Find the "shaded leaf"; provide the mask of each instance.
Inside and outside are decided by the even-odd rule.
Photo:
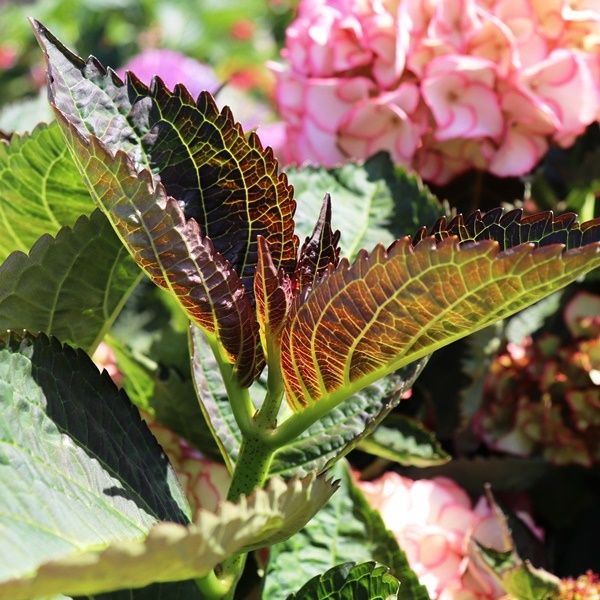
[[[7,582],[29,576],[41,564],[85,549],[102,547],[117,539],[142,537],[159,519],[187,523],[189,509],[172,470],[156,441],[125,396],[117,390],[106,374],[100,374],[96,367],[82,351],[75,351],[43,336],[21,341],[14,336],[2,339],[0,355],[0,488],[2,511],[0,518],[0,598],[16,598],[61,592],[69,594],[67,589],[40,590],[35,593],[18,595]]]
[[[63,227],[55,238],[45,234],[34,244],[28,255],[18,252],[11,254],[0,267],[0,329],[24,329],[34,332],[43,332],[92,352],[103,337],[142,275],[138,267],[132,260],[102,213],[97,210],[89,217],[80,217],[73,228]]]
[[[500,252],[497,241],[485,240],[460,246],[454,236],[437,242],[431,237],[422,239],[414,248],[409,238],[400,239],[387,250],[378,245],[372,253],[362,252],[351,266],[345,259],[314,288],[304,303],[296,302],[282,333],[282,362],[288,402],[296,411],[319,400],[334,404],[376,379],[449,343],[510,315],[564,286],[600,264],[600,243],[590,241],[600,234],[600,227],[584,224],[579,231],[591,232],[587,246],[565,251],[559,243],[536,248],[531,244],[525,244]]]
[[[221,452],[222,457],[230,472],[232,472],[239,453],[242,436],[232,411],[227,392],[217,362],[204,334],[198,327],[190,326],[190,344],[192,360],[192,375],[197,398],[204,418]]]
[[[74,162],[58,126],[54,124],[49,126],[40,125],[29,135],[13,135],[9,144],[0,142],[0,263],[14,250],[27,252],[38,238],[44,234],[55,235],[63,225],[73,226],[80,215],[92,213],[94,204]]]
[[[130,400],[134,404],[153,420],[167,427],[177,434],[203,453],[213,455],[218,454],[216,444],[210,431],[206,425],[197,401],[192,380],[182,377],[175,369],[151,364],[142,357],[138,357],[122,343],[110,336],[107,341],[111,349],[115,352],[117,365],[123,381],[122,386]]]
[[[397,597],[403,600],[429,600],[428,594],[409,567],[404,553],[400,550],[394,537],[385,527],[378,512],[371,509],[362,494],[354,485],[346,461],[341,461],[334,470],[335,476],[340,478],[340,488],[327,504],[317,514],[304,529],[284,542],[271,547],[263,590],[263,598],[283,598],[299,589],[310,579],[341,563],[350,561],[359,563],[374,560],[389,567],[391,574],[400,581],[400,593]]]
[[[493,240],[498,242],[502,251],[531,241],[540,247],[555,244],[564,244],[566,249],[578,248],[600,240],[600,218],[579,224],[575,213],[565,213],[555,217],[552,211],[541,212],[523,217],[523,209],[505,211],[499,207],[482,214],[481,211],[475,211],[465,218],[461,213],[448,222],[445,217],[440,218],[428,233],[426,228],[421,228],[412,240],[414,244],[429,236],[434,236],[439,241],[455,235],[461,242],[470,241]]]
[[[0,597],[22,600],[36,596],[61,592],[69,594],[87,594],[126,587],[141,587],[157,581],[168,582],[204,576],[225,558],[239,552],[245,552],[283,540],[303,526],[329,498],[335,490],[335,486],[324,480],[310,477],[303,480],[296,479],[286,483],[279,479],[271,479],[264,490],[258,489],[250,496],[241,498],[237,504],[223,502],[215,513],[200,509],[195,523],[187,526],[164,522],[155,524],[144,538],[113,541],[100,547],[86,549],[70,555],[43,563],[32,573],[26,574],[17,579],[0,582]]]
[[[306,238],[301,248],[295,274],[296,286],[301,290],[312,288],[329,265],[338,266],[340,249],[339,247],[340,231],[334,232],[331,227],[331,196],[326,193],[319,216],[311,235]]]
[[[447,463],[451,458],[443,449],[433,434],[422,426],[419,422],[401,415],[390,415],[383,423],[378,426],[372,434],[359,443],[359,449],[374,455],[408,466],[425,467]]]
[[[528,561],[522,561],[514,550],[501,552],[479,545],[480,555],[490,569],[500,581],[505,591],[509,594],[511,599],[518,600],[558,600],[560,593],[560,580],[545,570],[536,568]]]
[[[366,600],[392,600],[397,598],[400,584],[396,578],[389,573],[389,569],[374,562],[369,562],[356,565],[349,563],[341,564],[310,580],[297,592],[288,596],[288,600],[352,600],[359,598]]]
[[[328,412],[299,436],[275,453],[271,467],[271,473],[288,477],[292,475],[304,475],[312,471],[323,472],[352,449],[376,427],[401,400],[403,393],[411,387],[426,363],[427,359],[421,360],[375,382],[341,403]]]
[[[396,238],[411,234],[419,227],[426,224],[432,225],[443,212],[441,205],[416,176],[394,166],[387,153],[379,153],[361,165],[349,164],[336,169],[328,170],[316,167],[304,166],[300,169],[289,168],[285,170],[294,188],[297,202],[296,221],[298,235],[308,238],[313,230],[315,218],[322,206],[322,198],[315,190],[330,192],[333,201],[332,230],[338,229],[343,233],[339,242],[342,256],[354,257],[362,247],[371,247],[379,242],[389,246]]]
[[[183,86],[177,86],[171,93],[157,77],[149,88],[130,73],[125,84],[110,70],[93,57],[84,61],[64,47],[42,24],[34,22],[34,30],[48,62],[50,100],[80,134],[97,136],[110,152],[124,151],[132,158],[137,169],[148,168],[158,175],[168,195],[175,197],[182,207],[186,219],[193,218],[199,223],[204,234],[211,238],[216,249],[234,268],[250,293],[257,256],[257,235],[263,235],[269,243],[276,267],[290,272],[295,262],[297,241],[293,234],[295,204],[285,174],[278,174],[278,165],[270,148],[264,150],[256,133],[246,136],[227,107],[220,113],[210,94],[203,91],[195,102]]]

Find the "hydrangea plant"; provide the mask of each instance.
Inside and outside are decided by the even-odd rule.
[[[2,212],[6,236],[1,246],[5,260],[0,269],[0,312],[3,329],[0,356],[2,539],[0,543],[0,598],[71,597],[120,597],[113,589],[135,598],[233,598],[248,552],[284,541],[303,527],[340,487],[332,534],[362,540],[355,560],[342,559],[291,590],[294,569],[269,561],[273,594],[295,598],[351,597],[428,599],[426,588],[420,584],[395,540],[356,490],[342,462],[330,476],[329,469],[381,421],[415,379],[432,351],[514,313],[600,265],[600,221],[578,224],[576,216],[495,211],[445,219],[369,251],[355,249],[355,258],[342,257],[340,233],[333,229],[330,190],[311,185],[310,195],[326,195],[312,231],[300,245],[295,229],[296,199],[288,179],[254,133],[246,136],[227,108],[220,111],[206,91],[195,100],[181,84],[170,90],[157,77],[148,87],[130,72],[123,80],[92,56],[86,62],[67,49],[39,22],[33,28],[47,60],[49,97],[58,123],[0,146],[1,188],[10,190]],[[156,284],[186,322],[198,409],[184,419],[204,422],[232,476],[226,498],[216,508],[186,497],[162,449],[125,394],[89,360],[134,288],[143,276]],[[424,205],[431,200],[414,179],[393,180],[392,188],[416,191]],[[193,455],[169,451],[175,462],[185,462]],[[375,205],[375,199],[359,196],[359,204]],[[186,398],[171,398],[178,410]],[[356,239],[367,239],[365,223]]]

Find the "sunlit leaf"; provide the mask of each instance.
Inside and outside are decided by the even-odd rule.
[[[172,470],[159,446],[126,397],[117,390],[106,374],[102,374],[83,352],[73,350],[45,337],[19,339],[5,336],[0,345],[0,486],[2,512],[0,516],[0,598],[14,600],[20,597],[7,581],[28,577],[41,564],[84,549],[105,546],[114,539],[143,537],[159,519],[187,523],[189,509]],[[38,590],[25,597],[68,591],[68,589]]]
[[[572,245],[578,240],[587,245],[566,251],[558,242],[536,248],[534,244],[524,244],[501,251],[498,242],[490,239],[459,245],[456,236],[437,241],[432,237],[423,238],[413,247],[409,238],[400,239],[388,249],[378,246],[370,254],[363,251],[351,265],[344,259],[336,270],[324,277],[304,302],[296,302],[282,333],[282,361],[288,401],[295,410],[319,400],[334,404],[378,378],[451,342],[512,314],[571,282],[600,264],[600,226],[594,222],[579,227],[574,224],[557,232]],[[507,225],[510,241],[522,230],[533,238],[533,226],[520,230],[512,219]]]
[[[399,581],[390,573],[388,568],[373,562],[358,564],[350,563],[341,564],[310,580],[297,592],[288,596],[288,600],[351,600],[358,598],[365,600],[392,600],[397,599],[400,585]]]
[[[256,309],[263,349],[267,355],[271,340],[277,339],[292,302],[293,294],[291,278],[280,267],[278,271],[274,264],[267,241],[260,235],[258,241],[258,262],[254,279],[254,291],[256,302]]]
[[[45,234],[33,246],[27,255],[20,252],[13,253],[0,266],[0,329],[24,329],[34,332],[42,332],[92,352],[107,331],[142,274],[123,246],[103,214],[97,210],[89,217],[81,217],[72,228],[63,227],[54,238]]]
[[[186,221],[177,202],[166,194],[162,185],[155,182],[147,171],[136,174],[127,155],[121,152],[112,156],[96,138],[84,139],[64,120],[66,134],[70,134],[70,142],[81,165],[81,172],[96,200],[110,220],[135,260],[156,284],[172,293],[192,320],[210,334],[215,335],[236,363],[241,380],[249,382],[260,365],[257,357],[258,343],[258,331],[253,309],[239,277],[229,264],[215,249],[210,239],[202,235],[196,222],[192,219]]]
[[[27,253],[38,238],[44,234],[55,235],[62,226],[73,226],[80,215],[88,215],[95,209],[94,204],[74,162],[58,126],[54,124],[48,126],[40,125],[29,135],[14,135],[9,143],[0,142],[0,262],[16,249]]]
[[[201,577],[209,573],[216,565],[237,552],[246,552],[284,540],[307,523],[336,490],[335,486],[324,480],[311,477],[302,480],[296,479],[286,483],[279,479],[271,479],[265,489],[258,489],[251,496],[243,497],[235,504],[223,502],[214,513],[203,509],[199,509],[195,522],[187,526],[175,523],[161,522],[153,525],[143,538],[114,541],[94,547],[84,547],[72,554],[41,563],[34,571],[6,581],[0,580],[0,599],[25,600],[45,594],[62,592],[73,595],[89,594],[116,589],[142,587],[154,582],[167,582]]]
[[[220,113],[210,94],[202,92],[196,102],[182,85],[170,92],[158,78],[149,88],[134,76],[129,76],[125,83],[93,57],[84,61],[64,47],[44,26],[36,22],[33,26],[48,63],[50,100],[80,134],[97,136],[111,153],[122,149],[132,158],[137,169],[150,168],[160,179],[168,195],[178,199],[187,220],[192,216],[200,225],[203,234],[210,237],[217,251],[229,261],[250,292],[257,258],[257,234],[267,238],[276,267],[290,272],[295,261],[297,241],[293,234],[295,204],[285,174],[278,174],[278,164],[269,148],[263,149],[255,132],[246,137],[227,107]]]

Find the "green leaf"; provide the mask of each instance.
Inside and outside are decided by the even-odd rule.
[[[419,422],[401,415],[390,415],[382,424],[378,426],[372,434],[359,443],[359,449],[379,457],[396,462],[402,465],[421,467],[425,467],[447,463],[451,458],[443,449],[433,434],[422,426]]]
[[[192,361],[192,375],[197,398],[204,418],[218,445],[225,463],[231,473],[232,472],[239,453],[242,437],[231,407],[226,389],[216,360],[203,332],[195,326],[190,326],[190,342]]]
[[[340,477],[340,488],[325,507],[315,516],[303,530],[283,543],[274,546],[270,549],[269,562],[266,573],[262,598],[283,598],[299,589],[309,580],[342,563],[350,561],[359,563],[374,560],[390,568],[391,574],[401,582],[399,596],[400,600],[429,600],[428,594],[409,567],[404,553],[400,550],[394,537],[385,527],[379,513],[370,508],[362,494],[354,485],[346,461],[341,461],[334,470],[336,477]]]
[[[288,596],[288,600],[353,600],[359,598],[366,600],[392,600],[398,598],[400,583],[389,571],[387,567],[371,562],[355,565],[351,562],[339,565],[310,580],[297,592]]]
[[[34,244],[28,255],[18,252],[11,254],[0,267],[0,329],[27,330],[52,335],[65,342],[93,351],[118,314],[128,296],[142,274],[121,244],[104,215],[98,210],[89,217],[80,217],[72,229],[64,226],[55,238],[45,234]]]
[[[560,580],[546,571],[533,567],[529,561],[522,561],[514,550],[500,552],[490,548],[486,548],[478,544],[480,555],[488,566],[500,580],[505,591],[509,594],[511,599],[518,600],[558,600],[560,596]]]
[[[119,392],[106,374],[101,374],[85,354],[41,336],[34,339],[6,338],[0,344],[0,486],[2,510],[0,520],[0,597],[14,599],[61,592],[68,594],[76,590],[41,588],[30,594],[13,593],[13,582],[29,578],[41,564],[92,548],[100,549],[116,539],[141,538],[159,520],[188,523],[188,506],[181,492],[175,475],[154,438],[124,395]]]
[[[284,540],[304,525],[334,493],[335,486],[324,480],[310,477],[303,480],[294,479],[286,484],[280,479],[271,479],[264,490],[260,489],[236,504],[225,502],[220,505],[216,513],[200,509],[195,523],[185,526],[180,524],[163,522],[155,524],[144,538],[113,541],[100,547],[83,549],[70,555],[45,562],[34,571],[12,580],[0,582],[0,597],[22,600],[41,595],[61,592],[74,595],[88,594],[124,587],[142,587],[154,581],[176,581],[204,576],[227,557],[239,552],[246,552]]]
[[[480,218],[476,215],[465,223],[458,216],[447,228],[443,222],[433,229],[435,236],[425,237],[423,230],[417,234],[414,248],[409,238],[401,238],[387,250],[379,244],[372,253],[362,252],[351,265],[344,259],[337,268],[321,280],[304,302],[295,302],[282,333],[282,365],[288,401],[295,411],[318,402],[331,407],[373,381],[437,349],[514,313],[568,284],[600,264],[600,222],[577,223],[570,217],[528,217],[520,221],[513,212],[504,217]],[[448,237],[455,230],[465,242],[481,236],[491,238],[460,245],[456,236]],[[539,240],[539,247],[521,240]],[[505,247],[516,240],[519,246]],[[499,238],[505,246],[501,252]],[[563,241],[570,249],[564,250]]]
[[[40,125],[30,135],[12,136],[10,143],[0,142],[0,263],[14,250],[27,252],[36,240],[44,234],[55,235],[63,225],[73,226],[80,215],[92,213],[94,204],[64,141],[58,125],[53,124],[48,126]]]
[[[362,165],[350,164],[336,169],[326,170],[322,168],[307,166],[300,169],[287,169],[286,173],[294,187],[297,204],[296,219],[298,235],[309,237],[313,229],[315,218],[321,208],[323,192],[331,194],[333,206],[332,223],[333,232],[337,229],[343,232],[339,241],[342,256],[354,257],[362,247],[371,247],[378,243],[389,245],[397,238],[411,233],[424,224],[432,225],[442,213],[442,206],[417,177],[393,165],[388,154],[380,152]]]
[[[372,384],[341,403],[322,417],[289,444],[285,446],[275,454],[271,467],[271,473],[287,477],[294,475],[304,475],[312,471],[322,472],[346,454],[373,430],[400,401],[403,393],[410,388],[428,360],[422,359]]]
[[[137,356],[122,343],[111,336],[106,340],[115,353],[118,368],[123,377],[123,388],[132,402],[155,421],[167,427],[205,454],[218,454],[213,436],[206,425],[197,401],[191,378],[183,378],[176,369],[155,365],[150,366],[149,361]]]

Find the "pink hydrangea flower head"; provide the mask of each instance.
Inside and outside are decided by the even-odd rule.
[[[177,84],[183,83],[193,97],[197,97],[201,91],[205,90],[214,93],[220,84],[213,70],[208,66],[178,52],[168,49],[147,49],[131,59],[117,72],[121,77],[125,76],[126,71],[131,71],[144,83],[149,84],[154,75],[159,76],[170,90]]]
[[[591,123],[600,118],[600,7],[596,0],[457,0],[449,3],[432,0],[300,0],[297,19],[289,26],[285,55],[289,66],[277,69],[278,84],[277,105],[287,127],[288,142],[297,161],[308,160],[329,166],[353,159],[361,159],[378,150],[388,150],[395,162],[415,169],[427,182],[443,183],[472,168],[485,169],[499,176],[519,176],[532,170],[552,143],[567,147]],[[417,92],[407,107],[405,96],[408,88]],[[317,96],[324,111],[314,110]],[[353,94],[343,87],[352,81]]]
[[[385,524],[395,536],[401,548],[405,551],[411,567],[428,590],[432,600],[489,600],[501,597],[503,593],[492,578],[478,566],[472,556],[474,540],[493,548],[504,550],[505,544],[500,523],[486,500],[482,498],[474,508],[465,491],[448,478],[412,481],[393,472],[387,472],[377,480],[357,483],[372,507],[378,509]]]

